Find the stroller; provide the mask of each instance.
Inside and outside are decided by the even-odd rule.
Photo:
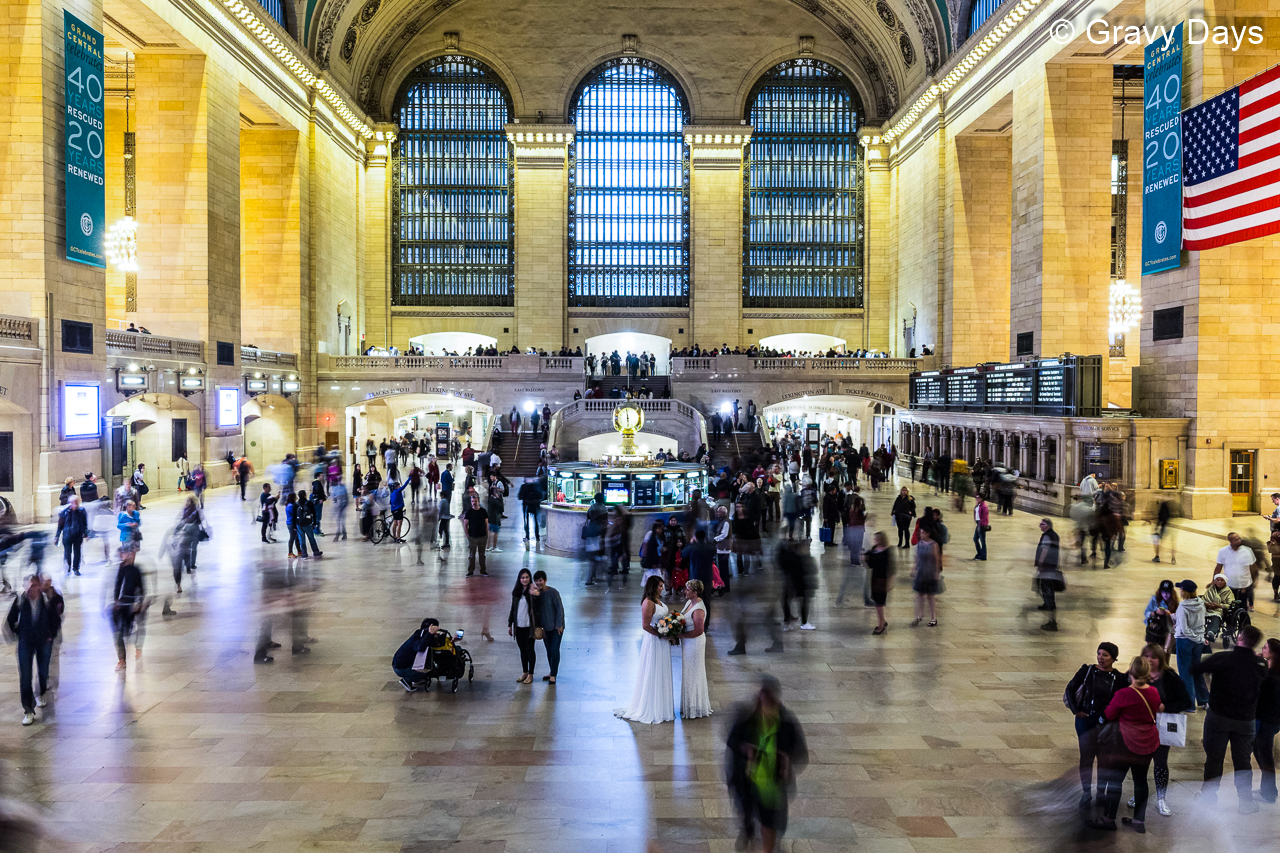
[[[1220,637],[1224,649],[1230,648],[1234,644],[1239,633],[1246,627],[1250,625],[1251,621],[1246,603],[1237,599],[1222,614],[1210,613],[1206,615],[1205,624],[1205,641],[1208,646]]]
[[[432,678],[442,682],[448,680],[452,681],[452,693],[457,693],[461,679],[465,677],[470,684],[474,677],[474,665],[469,651],[459,645],[461,638],[461,632],[456,640],[450,632],[441,629],[436,636],[444,635],[434,643],[431,650],[431,667],[426,674],[425,689],[429,690]]]

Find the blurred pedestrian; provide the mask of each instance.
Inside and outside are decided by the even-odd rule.
[[[330,484],[330,498],[334,503],[335,529],[333,541],[343,540],[347,539],[347,530],[346,513],[350,500],[349,493],[345,485],[339,477]]]
[[[66,573],[80,576],[81,555],[82,543],[90,528],[88,513],[81,505],[81,498],[73,493],[68,499],[67,506],[60,512],[55,537],[55,546],[60,538],[63,544]]]
[[[790,605],[793,598],[798,599],[800,614],[800,630],[815,631],[815,626],[809,622],[810,603],[816,588],[816,565],[811,555],[798,543],[791,540],[785,540],[779,544],[776,559],[783,583],[782,600],[783,624],[782,628],[783,632],[792,630],[793,617]]]
[[[796,776],[808,765],[808,749],[799,721],[780,703],[781,684],[775,677],[765,676],[753,703],[739,707],[727,739],[726,764],[728,788],[737,805],[743,823],[735,849],[744,850],[751,842],[759,826],[763,853],[776,853],[779,837],[785,833],[788,820],[788,802],[796,788]]]
[[[1154,551],[1152,563],[1161,563],[1161,546],[1167,547],[1170,564],[1176,564],[1176,552],[1173,539],[1172,530],[1169,525],[1173,510],[1172,501],[1162,501],[1158,508],[1152,539]],[[1280,505],[1276,509],[1280,513]]]
[[[137,549],[127,550],[122,546],[120,553],[120,562],[113,588],[111,612],[118,662],[116,671],[125,670],[125,640],[132,636],[135,652],[135,659],[141,659],[145,630],[146,613],[149,606],[140,570],[135,562]]]
[[[870,598],[876,610],[877,626],[872,633],[877,635],[882,634],[887,630],[888,625],[885,615],[888,591],[892,580],[893,568],[888,537],[885,533],[878,531],[873,536],[873,546],[866,554],[867,572],[869,576]]]
[[[849,561],[845,568],[842,582],[838,592],[836,605],[842,605],[847,589],[855,583],[858,575],[863,574],[864,600],[864,607],[872,604],[865,572],[858,572],[862,567],[861,557],[863,549],[867,514],[865,503],[855,486],[849,494],[849,504],[845,511],[845,522],[843,534],[843,543],[849,553]]]
[[[26,590],[14,599],[6,620],[9,631],[16,637],[21,699],[24,712],[22,723],[26,727],[36,722],[35,709],[46,707],[45,695],[48,689],[49,673],[54,641],[61,625],[61,599],[51,587],[46,591],[43,577],[34,573],[27,580]],[[39,695],[35,694],[33,687],[33,663],[39,680]]]
[[[1254,751],[1262,776],[1259,797],[1265,802],[1273,804],[1277,802],[1277,789],[1274,741],[1280,730],[1280,640],[1268,638],[1262,648],[1261,655],[1267,666],[1267,676],[1261,688],[1256,712],[1256,729]]]
[[[1040,523],[1041,536],[1037,545],[1034,561],[1036,591],[1041,595],[1042,603],[1038,609],[1049,613],[1049,621],[1041,626],[1042,630],[1055,632],[1059,629],[1056,620],[1056,594],[1065,590],[1065,578],[1059,567],[1060,549],[1060,541],[1050,519],[1043,517]]]
[[[930,620],[929,627],[937,626],[936,608],[935,599],[940,590],[942,573],[942,559],[940,550],[933,538],[934,530],[932,525],[921,524],[917,528],[918,541],[915,548],[915,566],[913,580],[913,589],[916,595],[915,606],[915,617],[912,623],[912,627],[918,626],[923,620],[924,605],[927,601]]]

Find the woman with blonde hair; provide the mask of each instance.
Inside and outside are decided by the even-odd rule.
[[[691,578],[685,585],[686,603],[680,616],[684,625],[680,640],[682,661],[681,702],[681,717],[687,719],[710,716],[712,712],[705,662],[706,628],[706,606],[702,599],[704,588],[703,582]]]
[[[1132,818],[1124,818],[1122,822],[1140,833],[1145,833],[1145,815],[1149,792],[1147,776],[1152,760],[1160,745],[1156,714],[1163,710],[1158,690],[1150,684],[1151,665],[1145,657],[1134,657],[1128,671],[1131,683],[1125,688],[1117,691],[1104,711],[1104,717],[1119,724],[1121,742],[1118,748],[1106,757],[1103,786],[1100,795],[1105,813],[1090,823],[1093,828],[1114,831],[1124,776],[1132,774],[1134,786],[1134,814]]]
[[[1169,656],[1160,643],[1149,643],[1142,651],[1142,656],[1150,666],[1149,684],[1157,689],[1165,713],[1184,714],[1194,709],[1194,703],[1184,683],[1177,672],[1169,666]],[[1153,757],[1154,773],[1158,810],[1161,815],[1168,816],[1172,813],[1166,801],[1169,778],[1168,758],[1170,749],[1168,745],[1160,744]],[[1130,798],[1129,806],[1134,808],[1136,798]]]

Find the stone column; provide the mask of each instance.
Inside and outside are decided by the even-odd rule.
[[[304,135],[294,130],[254,128],[240,131],[240,184],[242,221],[241,244],[241,329],[245,341],[267,350],[301,354],[303,347],[303,286],[309,262],[303,251],[303,188],[306,159],[306,141]]]
[[[4,136],[0,156],[0,312],[35,319],[45,359],[28,373],[15,367],[10,377],[30,380],[36,405],[6,410],[14,424],[14,492],[10,494],[21,522],[46,519],[56,507],[62,479],[70,472],[100,470],[101,457],[98,440],[60,440],[61,411],[57,383],[66,380],[101,382],[105,377],[104,331],[106,270],[66,260],[65,209],[65,103],[63,8],[101,32],[104,28],[101,2],[74,0],[59,4],[30,0],[9,0],[0,6],[0,28],[5,44],[0,56],[0,118]],[[62,352],[62,320],[93,324],[93,354]],[[10,387],[8,400],[26,398]],[[102,393],[104,408],[110,393],[109,385]]]
[[[864,131],[864,251],[866,256],[864,286],[864,339],[859,345],[869,348],[884,350],[903,358],[908,354],[902,347],[901,333],[895,326],[896,284],[894,270],[896,247],[893,237],[894,218],[889,146],[865,144],[872,131]],[[849,347],[856,350],[860,346],[850,340]]]
[[[390,234],[392,206],[389,169],[393,167],[389,153],[395,144],[394,127],[380,125],[377,130],[383,133],[385,141],[368,149],[364,173],[364,284],[361,295],[363,313],[357,313],[358,332],[353,346],[357,355],[370,345],[388,346],[392,343],[391,326],[391,243]],[[359,333],[364,333],[364,339],[360,339]]]
[[[512,325],[516,346],[557,348],[566,342],[567,300],[567,218],[568,214],[567,151],[574,138],[574,125],[512,125],[507,126],[508,137],[516,147],[516,164],[514,212],[515,242],[515,319]]]
[[[1013,94],[1011,298],[1010,355],[1015,358],[1018,334],[1033,334],[1033,353],[1051,358],[1065,352],[1103,356],[1104,398],[1108,341],[1107,311],[1109,282],[1110,165],[1112,145],[1112,70],[1110,64],[1048,64],[1016,87]]]
[[[204,445],[202,457],[207,469],[229,451],[238,454],[243,450],[240,427],[217,429],[217,388],[242,386],[239,364],[241,309],[240,248],[240,141],[239,82],[235,73],[205,56],[142,53],[136,62],[138,110],[137,157],[139,229],[138,244],[139,264],[136,317],[156,334],[205,341],[207,369],[203,411]]]
[[[1265,297],[1275,277],[1275,259],[1280,253],[1280,235],[1268,235],[1218,248],[1186,252],[1183,267],[1142,277],[1143,313],[1139,375],[1135,387],[1135,406],[1148,416],[1192,418],[1188,442],[1179,446],[1182,515],[1193,518],[1229,517],[1233,510],[1228,477],[1230,449],[1264,450],[1280,441],[1274,390],[1274,330],[1280,322],[1280,305]],[[1183,108],[1201,103],[1275,65],[1274,6],[1256,7],[1239,0],[1224,0],[1211,4],[1215,21],[1259,15],[1265,37],[1260,45],[1204,43],[1184,46]],[[1153,340],[1153,312],[1181,307],[1183,314],[1181,338]],[[1258,453],[1257,484],[1274,483],[1280,478],[1275,453]],[[1149,2],[1148,14],[1166,12],[1166,2]]]
[[[947,194],[944,287],[949,293],[942,302],[945,313],[941,327],[940,353],[944,360],[955,365],[969,365],[987,361],[1006,361],[1010,351],[1008,318],[1010,301],[1011,167],[1012,151],[1009,138],[962,135],[951,138],[954,150],[947,173]]]
[[[743,149],[750,142],[751,128],[747,126],[690,126],[685,126],[685,138],[690,150],[691,163],[690,186],[691,274],[690,297],[690,341],[703,343],[730,340],[736,345],[744,342],[745,329],[742,325],[742,269]]]

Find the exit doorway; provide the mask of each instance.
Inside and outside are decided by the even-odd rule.
[[[1250,512],[1256,509],[1253,505],[1256,452],[1252,450],[1231,450],[1229,481],[1233,512]]]

